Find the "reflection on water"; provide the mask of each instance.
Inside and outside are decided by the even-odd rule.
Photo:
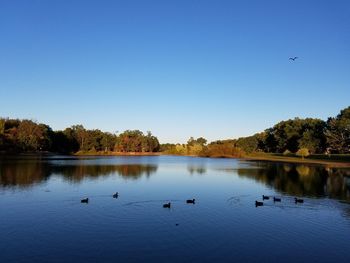
[[[82,158],[57,156],[42,158],[0,158],[0,262],[137,262],[274,262],[278,258],[285,262],[343,262],[348,262],[350,255],[348,244],[350,234],[349,169],[328,169],[320,166],[258,162],[245,162],[232,159],[214,159],[166,156],[154,157],[86,157]],[[263,207],[255,208],[255,200],[261,200],[261,194],[281,196],[283,202],[275,203],[266,199]],[[304,204],[295,204],[293,196],[304,196]],[[196,198],[196,205],[187,205],[185,200]],[[162,204],[171,201],[171,209],[164,209]],[[81,204],[80,199],[89,197],[89,204]],[[111,197],[117,191],[121,194],[117,199]]]
[[[242,177],[247,177],[265,184],[279,192],[291,195],[321,197],[326,197],[343,200],[350,200],[350,169],[328,168],[322,166],[263,162],[254,162],[253,165],[242,165],[243,168],[236,168],[218,169],[230,173],[235,173]],[[0,186],[5,187],[26,187],[45,182],[52,174],[61,175],[63,179],[71,182],[78,183],[85,178],[95,178],[114,175],[115,174],[125,179],[137,180],[144,176],[148,177],[157,172],[158,163],[146,164],[127,164],[97,163],[93,162],[85,163],[83,159],[73,159],[68,157],[66,158],[59,158],[60,163],[55,159],[3,160],[0,164]],[[206,173],[208,168],[205,163],[188,163],[187,170],[191,175],[196,174],[202,175]]]
[[[327,196],[331,198],[346,200],[350,200],[350,173],[349,169],[326,168],[322,166],[303,165],[295,164],[287,164],[277,163],[261,162],[256,164],[256,168],[237,169],[238,176],[248,177],[265,184],[273,188],[278,191],[291,195],[307,196],[322,197]]]
[[[71,182],[77,183],[86,178],[95,178],[109,176],[116,174],[127,180],[136,180],[144,176],[148,177],[157,171],[157,165],[151,164],[150,165],[144,164],[122,164],[118,165],[108,164],[86,164],[79,162],[68,164],[58,164],[49,160],[42,161],[37,159],[33,159],[29,160],[5,160],[0,163],[0,186],[5,187],[21,187],[19,188],[27,187],[47,181],[53,174],[62,176],[64,180],[67,180]]]
[[[1,163],[0,168],[0,186],[7,187],[15,186],[20,187],[26,187],[35,184],[41,183],[47,180],[51,173],[49,169],[48,165],[45,165],[38,162],[29,162],[14,161],[10,162],[5,162]]]
[[[124,165],[94,165],[56,166],[51,166],[51,172],[57,174],[62,174],[65,178],[75,182],[79,182],[85,178],[90,178],[108,176],[115,174],[119,175],[125,179],[129,179],[136,180],[144,176],[148,177],[157,170],[157,166],[153,165],[131,164]]]
[[[192,175],[193,174],[205,174],[207,169],[206,168],[204,165],[188,165],[187,168],[188,172]]]

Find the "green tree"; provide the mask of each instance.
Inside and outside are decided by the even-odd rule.
[[[106,152],[108,151],[112,151],[114,146],[116,142],[116,140],[115,135],[114,135],[110,133],[106,132],[102,134],[102,136],[101,141],[100,141],[102,149]]]
[[[235,145],[243,150],[247,153],[250,153],[255,152],[259,150],[259,142],[258,135],[255,135],[251,136],[238,138],[235,144]]]
[[[159,151],[160,145],[158,140],[155,136],[154,137],[150,131],[148,131],[146,136],[143,136],[142,143],[142,151],[145,152],[155,152]]]
[[[88,134],[86,130],[83,126],[84,125],[74,125],[70,128],[72,129],[72,134],[77,141],[79,145],[79,150],[86,151],[84,150],[88,150],[87,148],[86,141],[88,137]]]
[[[324,133],[326,125],[324,121],[317,119],[308,118],[304,119],[297,118],[284,121],[278,123],[271,128],[265,131],[265,138],[261,141],[258,140],[258,148],[262,147],[264,151],[271,152],[278,152],[282,153],[286,150],[290,150],[292,152],[296,152],[300,148],[305,147],[309,148],[311,152],[316,153],[320,153],[324,152],[326,139]]]
[[[315,119],[308,118],[304,120],[303,127],[303,132],[301,138],[298,140],[299,148],[308,148],[311,154],[312,153],[323,153],[325,150],[326,141],[325,132],[326,128],[326,124],[323,120]]]
[[[329,118],[327,122],[327,129],[325,133],[328,146],[330,151],[334,153],[350,153],[350,107],[344,109],[334,118]]]

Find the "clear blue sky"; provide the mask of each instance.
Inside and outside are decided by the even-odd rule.
[[[61,1],[0,0],[0,117],[30,118],[48,124],[55,130],[78,124],[111,132],[129,129],[151,130],[163,142],[185,142],[191,136],[203,136],[210,140],[247,136],[263,130],[282,120],[295,117],[315,117],[323,119],[337,114],[339,110],[350,105],[350,1],[295,0],[291,1],[242,1],[194,1],[190,0],[162,1]],[[291,56],[301,57],[293,63],[287,59]]]

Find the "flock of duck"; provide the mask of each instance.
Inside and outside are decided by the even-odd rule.
[[[304,201],[305,200],[295,197],[294,200],[296,204],[299,203],[303,203]],[[265,203],[261,201],[255,201],[255,205],[256,207],[261,206],[265,205],[263,204]],[[280,202],[282,201],[281,198],[279,198],[273,197],[273,201],[274,203],[276,202]],[[265,200],[269,200],[270,198],[270,196],[268,196],[262,195],[262,197],[263,201]]]
[[[195,199],[190,199],[186,200],[186,203],[189,204],[195,204]],[[164,204],[163,203],[163,208],[171,208],[171,202],[169,202]]]
[[[83,198],[85,199],[81,199],[81,203],[89,203],[89,198]],[[118,198],[119,197],[119,193],[117,192],[113,194],[112,197],[114,198]]]
[[[256,207],[265,205],[264,204],[263,200],[264,201],[270,199],[270,196],[262,195],[262,197],[263,201],[257,201],[255,201],[255,205]],[[303,203],[304,201],[305,200],[295,197],[294,200],[296,204],[299,203]],[[189,199],[185,201],[188,204],[195,204],[195,199]],[[163,208],[171,208],[171,202],[169,202],[164,204],[163,203]],[[272,199],[274,203],[276,202],[280,202],[282,201],[281,198],[273,197]],[[81,199],[81,203],[87,203],[89,202],[89,198],[83,198],[85,199]],[[117,192],[112,195],[113,198],[117,198],[119,197],[119,193]]]
[[[189,204],[195,204],[195,199],[190,199],[186,200],[186,203]],[[163,208],[171,208],[171,202],[169,202],[164,204],[163,203]],[[81,203],[87,203],[85,204],[89,203],[89,198],[83,198],[85,199],[81,199]],[[113,198],[117,198],[119,197],[119,193],[117,192],[112,195]]]

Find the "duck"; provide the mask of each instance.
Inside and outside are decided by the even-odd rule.
[[[265,200],[269,200],[269,196],[262,195],[262,199]]]
[[[299,199],[295,197],[294,200],[295,198],[295,203],[302,203],[305,201],[303,199]]]
[[[114,195],[113,193],[113,198],[118,198],[119,194],[117,191]]]
[[[190,204],[195,204],[195,199],[191,199],[193,200],[189,199],[185,201],[187,202],[185,203]]]
[[[81,203],[88,203],[89,202],[89,198],[84,198],[86,199],[81,199]]]
[[[263,202],[255,201],[255,205],[256,207],[261,206],[263,206]]]
[[[274,197],[273,200],[275,202],[281,202],[281,198],[278,198]]]
[[[170,203],[163,204],[163,208],[170,208],[171,207],[171,203],[169,202]]]

